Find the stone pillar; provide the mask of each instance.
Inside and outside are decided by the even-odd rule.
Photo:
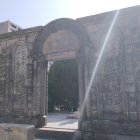
[[[78,129],[80,130],[82,127],[82,120],[84,120],[85,116],[85,107],[83,111],[82,109],[82,106],[84,101],[85,95],[85,66],[84,55],[83,54],[79,52],[77,56],[78,67],[78,71],[79,85],[79,103],[80,113],[80,117],[78,121]]]
[[[79,106],[81,110],[81,108],[84,100],[85,94],[85,87],[84,74],[84,63],[78,61],[78,71],[79,85],[79,98],[80,106]]]
[[[47,74],[47,63],[49,62],[45,61],[42,61],[40,66],[41,68],[39,72],[38,73],[40,76],[40,82],[39,80],[40,84],[40,94],[39,92],[40,96],[40,116],[41,118],[39,120],[39,127],[45,126],[47,123],[47,118],[46,114],[47,116],[46,112],[47,114],[46,110],[47,106],[46,103],[47,97],[46,99],[47,95],[47,76],[46,78]]]
[[[46,83],[45,81],[46,86],[46,90],[45,94],[46,92],[44,99],[44,107],[45,111],[44,109],[45,112],[44,112],[46,116],[46,120],[45,125],[47,125],[47,121],[48,109],[48,61],[46,61],[46,65],[45,74],[45,79]]]

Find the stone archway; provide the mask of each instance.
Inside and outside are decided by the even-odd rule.
[[[58,60],[75,59],[77,60],[78,66],[79,87],[79,94],[80,106],[82,103],[84,98],[85,90],[85,61],[84,63],[85,57],[85,50],[84,48],[89,46],[89,38],[88,34],[86,30],[82,25],[71,19],[68,19],[64,18],[62,19],[58,19],[51,22],[43,28],[41,32],[38,35],[36,39],[33,47],[34,57],[34,86],[34,94],[38,94],[40,97],[38,100],[40,108],[40,116],[42,121],[40,121],[40,125],[42,125],[42,126],[46,124],[46,117],[42,117],[46,115],[47,115],[46,101],[47,95],[48,97],[47,90],[47,86],[46,88],[47,82],[47,65],[49,60]]]

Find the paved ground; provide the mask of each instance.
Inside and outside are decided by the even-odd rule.
[[[48,128],[63,129],[77,129],[78,127],[78,120],[76,119],[70,119],[66,118],[72,113],[49,113],[48,116],[48,122],[46,127]]]
[[[49,113],[48,116],[48,122],[47,126],[43,127],[45,128],[40,128],[42,129],[54,131],[71,131],[71,132],[75,131],[78,127],[78,120],[76,119],[70,119],[66,118],[70,115],[72,114],[70,113]],[[34,139],[37,140],[48,140],[46,139]],[[54,139],[48,139],[51,140],[56,140]]]

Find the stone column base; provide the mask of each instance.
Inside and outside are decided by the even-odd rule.
[[[0,125],[0,140],[34,140],[34,126],[32,125],[14,124],[2,123]]]
[[[89,131],[90,132],[86,131],[80,131],[78,130],[74,133],[73,138],[72,140],[140,140],[140,135],[123,134],[113,134],[109,133],[111,134],[107,133],[96,133]]]

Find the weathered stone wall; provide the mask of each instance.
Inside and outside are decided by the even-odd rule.
[[[80,128],[83,133],[84,140],[94,139],[99,140],[132,140],[136,140],[140,139],[140,137],[132,136],[131,137],[128,135],[135,135],[140,134],[140,94],[139,96],[140,88],[140,39],[140,6],[137,7],[129,8],[121,10],[120,11],[114,26],[107,43],[93,82],[87,104],[86,113],[86,118],[84,118],[81,124]],[[100,55],[101,50],[107,34],[111,25],[116,12],[111,12],[88,17],[77,19],[77,21],[84,25],[87,29],[91,40],[90,48],[86,49],[86,87],[87,87],[91,77],[95,65]]]
[[[28,124],[32,123],[35,124],[38,119],[47,113],[46,108],[46,100],[45,98],[47,93],[46,89],[47,81],[46,73],[47,69],[47,60],[58,60],[72,58],[77,58],[79,75],[79,86],[80,102],[82,102],[84,97],[84,90],[88,88],[89,82],[92,76],[93,70],[100,55],[101,50],[114,17],[117,11],[106,13],[88,17],[77,19],[76,21],[69,19],[59,19],[54,21],[43,27],[37,27],[30,29],[28,29],[17,32],[0,35],[0,122],[26,123]],[[79,131],[78,136],[81,132],[82,140],[138,140],[140,133],[140,83],[140,13],[140,6],[120,10],[106,45],[94,78],[86,104],[86,108],[83,117],[79,121]],[[83,26],[85,26],[87,30],[85,30]],[[46,124],[43,121],[42,124]]]
[[[4,122],[23,123],[31,123],[31,120],[26,120],[26,118],[31,118],[35,116],[35,112],[37,116],[37,114],[36,109],[37,111],[36,104],[36,95],[33,94],[33,55],[32,48],[35,38],[37,34],[41,29],[41,27],[35,27],[37,28],[26,29],[21,31],[10,33],[0,35],[0,122]]]

